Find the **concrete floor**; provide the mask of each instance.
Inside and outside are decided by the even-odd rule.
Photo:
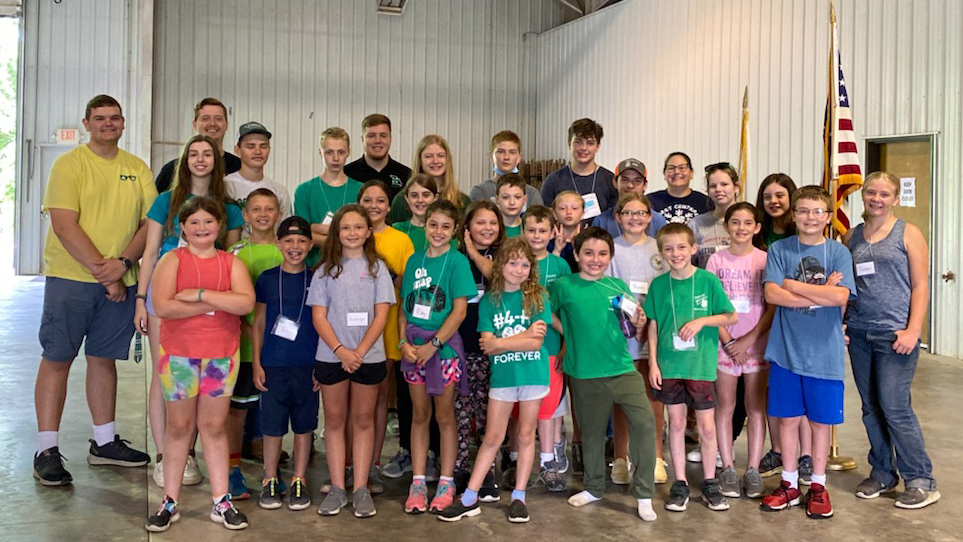
[[[550,495],[539,489],[530,491],[531,523],[512,526],[505,519],[507,492],[501,504],[485,505],[481,516],[446,525],[429,515],[407,516],[401,511],[407,488],[404,479],[390,482],[386,493],[375,498],[378,516],[360,521],[347,512],[329,519],[316,515],[315,507],[301,512],[260,510],[253,500],[238,504],[252,522],[248,530],[232,533],[208,520],[210,503],[207,484],[185,489],[182,495],[182,520],[166,533],[151,536],[142,528],[146,517],[163,495],[150,479],[150,468],[89,467],[85,462],[91,430],[84,395],[84,363],[78,360],[72,372],[60,443],[75,484],[66,488],[45,488],[31,478],[31,457],[36,445],[32,391],[40,352],[37,336],[43,288],[42,278],[14,278],[0,285],[0,396],[6,399],[0,418],[0,485],[3,489],[0,541],[91,540],[302,540],[367,540],[386,535],[392,540],[464,540],[481,537],[522,537],[538,541],[616,541],[655,537],[674,540],[831,539],[887,541],[930,540],[963,540],[963,498],[957,489],[963,482],[963,473],[951,462],[963,449],[963,409],[958,410],[958,388],[963,379],[960,360],[924,355],[915,382],[914,397],[943,497],[938,504],[917,512],[894,509],[891,495],[864,502],[853,495],[856,486],[870,471],[865,460],[868,444],[859,419],[858,398],[850,377],[847,383],[847,423],[840,428],[841,452],[857,457],[858,469],[830,475],[828,484],[837,515],[823,522],[808,520],[800,508],[772,515],[758,511],[758,501],[732,498],[729,512],[711,512],[694,499],[685,513],[668,513],[661,507],[670,486],[657,485],[656,504],[660,519],[652,525],[641,522],[634,513],[634,500],[625,488],[610,484],[604,501],[576,510],[565,503],[566,494]],[[139,449],[146,449],[150,441],[146,421],[147,362],[139,365],[129,362],[119,363],[118,427],[121,435]],[[314,493],[327,472],[323,453],[312,460],[308,477]],[[260,467],[246,461],[243,467],[252,488],[260,478]],[[745,468],[745,438],[737,442],[737,469]],[[690,464],[690,480],[700,480],[698,466]],[[581,490],[580,481],[569,476],[570,489]],[[777,476],[766,480],[774,488]]]

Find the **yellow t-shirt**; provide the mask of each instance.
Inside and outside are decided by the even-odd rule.
[[[414,253],[413,241],[404,233],[389,226],[384,231],[374,234],[376,250],[386,264],[393,277],[403,275],[408,258]],[[398,304],[394,303],[389,309],[387,322],[383,336],[387,359],[399,360],[401,355],[398,346],[399,337],[398,322]],[[395,288],[395,298],[400,300],[400,292]]]
[[[121,149],[113,160],[106,160],[96,155],[84,144],[56,158],[51,170],[42,207],[45,212],[51,209],[64,209],[78,212],[80,226],[103,256],[107,258],[117,258],[128,245],[157,195],[151,171],[143,161]],[[54,232],[50,231],[47,236],[44,252],[45,275],[88,283],[98,282],[88,269],[70,255]],[[127,287],[137,282],[137,262],[122,280]]]

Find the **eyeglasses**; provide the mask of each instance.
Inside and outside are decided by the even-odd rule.
[[[680,173],[685,173],[691,169],[690,165],[686,164],[682,164],[677,166],[665,166],[664,171],[668,173],[673,173],[677,171]]]
[[[624,217],[635,217],[640,218],[649,216],[651,214],[649,211],[640,210],[636,211],[623,211],[619,214]]]
[[[127,180],[136,181],[136,175],[124,175],[122,174],[119,176],[121,181]]]
[[[816,218],[822,218],[828,215],[830,211],[820,208],[814,209],[794,209],[794,213],[800,216],[812,216]]]
[[[734,169],[730,163],[726,162],[718,162],[720,163],[711,164],[705,167],[704,170],[707,174],[717,170],[721,170]]]
[[[623,183],[629,185],[644,185],[647,181],[647,179],[643,177],[637,178],[631,178],[625,177],[620,175],[617,180],[619,183]]]

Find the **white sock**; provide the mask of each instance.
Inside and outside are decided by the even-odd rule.
[[[822,474],[820,475],[815,473],[811,475],[811,482],[817,484],[825,486],[827,479],[827,474]]]
[[[653,509],[652,504],[652,498],[647,499],[638,499],[638,516],[644,521],[651,522],[657,520],[657,515]]]
[[[58,446],[58,441],[59,431],[38,431],[38,444],[37,455],[51,448]]]
[[[555,460],[554,452],[540,452],[540,462],[541,466],[546,466],[547,463]]]
[[[112,421],[102,425],[93,425],[94,439],[98,447],[114,441],[116,433],[115,426],[115,422]]]
[[[798,489],[798,470],[792,472],[784,470],[782,473],[782,480],[788,481],[791,487]]]
[[[601,497],[596,497],[586,490],[584,490],[572,496],[568,499],[568,503],[573,506],[579,507],[588,504],[601,500]]]
[[[510,457],[511,461],[517,461],[518,457],[518,452],[516,451],[510,451]]]

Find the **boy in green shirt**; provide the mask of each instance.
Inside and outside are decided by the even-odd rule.
[[[712,511],[728,510],[729,506],[715,475],[716,442],[713,393],[716,374],[719,327],[735,324],[738,317],[719,280],[714,274],[695,267],[691,261],[697,250],[692,230],[683,224],[670,223],[657,233],[657,243],[662,256],[669,266],[670,271],[653,279],[644,303],[645,314],[651,321],[648,331],[649,357],[649,377],[655,396],[669,408],[670,450],[676,482],[672,486],[665,508],[671,511],[684,511],[690,497],[685,470],[685,434],[687,405],[695,410],[702,451],[704,478],[702,497]]]
[[[496,196],[495,203],[502,217],[505,228],[506,238],[522,236],[522,221],[521,216],[527,202],[525,180],[520,175],[510,173],[500,177],[496,185]]]
[[[635,369],[623,330],[634,332],[637,337],[643,332],[646,320],[627,285],[621,280],[603,275],[611,262],[614,245],[611,235],[600,227],[590,227],[578,234],[574,241],[575,256],[579,266],[579,273],[560,278],[549,287],[553,313],[559,317],[566,339],[567,352],[563,361],[564,372],[569,376],[575,412],[581,428],[584,456],[584,490],[570,497],[568,503],[577,507],[601,500],[605,486],[605,460],[604,453],[605,433],[614,403],[620,405],[627,418],[630,431],[630,453],[632,462],[638,465],[633,477],[633,493],[638,501],[638,515],[645,521],[654,521],[657,517],[652,507],[655,462],[653,416],[645,391],[643,376]]]

